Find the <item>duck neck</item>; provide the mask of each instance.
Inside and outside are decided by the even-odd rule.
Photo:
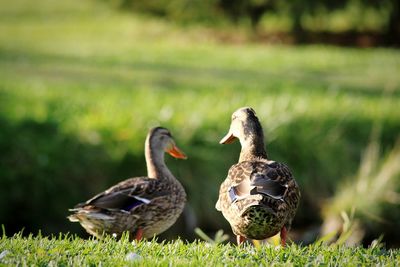
[[[157,151],[159,150],[153,148],[149,140],[147,138],[145,145],[145,155],[147,167],[147,173],[149,178],[154,178],[156,179],[169,178],[173,176],[167,167],[164,161],[164,151]]]
[[[242,148],[240,153],[239,162],[260,159],[267,159],[267,154],[264,145],[264,141],[263,136],[258,136],[250,135],[244,140],[240,140]]]

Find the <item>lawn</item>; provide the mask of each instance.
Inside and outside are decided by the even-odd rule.
[[[150,127],[161,125],[170,128],[177,143],[188,155],[188,161],[178,161],[168,158],[167,163],[183,184],[189,196],[188,213],[195,225],[210,232],[229,227],[221,215],[214,209],[219,185],[226,175],[228,168],[238,159],[239,145],[221,146],[217,143],[228,129],[231,113],[240,106],[250,106],[255,109],[264,127],[268,152],[272,159],[285,162],[290,166],[302,189],[302,202],[293,227],[305,231],[312,225],[320,223],[321,204],[335,194],[338,184],[350,179],[358,170],[361,156],[374,134],[381,146],[382,157],[392,149],[400,134],[400,51],[392,49],[363,49],[322,46],[301,46],[297,47],[249,43],[233,44],[218,42],[209,29],[196,26],[178,26],[170,22],[118,12],[105,6],[102,1],[64,1],[43,0],[39,2],[24,0],[8,1],[0,0],[0,7],[0,178],[0,223],[4,223],[7,231],[17,232],[24,228],[29,232],[41,231],[45,234],[64,232],[82,233],[80,227],[67,221],[68,208],[119,181],[128,177],[144,175],[146,170],[143,153],[144,139]],[[188,263],[195,250],[205,254],[211,248],[203,243],[184,245],[179,242],[162,245],[142,243],[134,245],[125,242],[119,254],[101,253],[100,243],[72,238],[71,258],[54,258],[61,263],[91,262],[104,257],[105,264],[117,258],[122,266],[126,252],[132,250],[163,264],[168,264],[167,254],[176,251],[183,254],[172,259],[173,263]],[[394,255],[379,249],[366,250],[340,248],[340,255],[313,254],[313,250],[295,246],[287,251],[271,249],[242,251],[230,246],[220,246],[210,256],[210,265],[223,255],[228,262],[242,257],[249,261],[281,259],[295,264],[306,262],[332,262],[343,256],[350,263],[365,259],[367,265],[375,260],[389,261]],[[68,245],[65,240],[25,240],[16,238],[6,240],[0,244],[10,251],[19,243],[22,249],[38,243],[37,250],[43,245],[42,254],[32,253],[27,264],[40,255],[51,260],[60,246]],[[372,239],[384,231],[389,238],[400,240],[398,229],[400,214],[389,205],[385,210],[389,224],[375,223]],[[165,235],[171,238],[179,235],[194,238],[192,225],[181,221]],[[76,249],[84,244],[95,247],[94,258],[81,258],[84,252]],[[110,251],[123,244],[110,241],[105,250]],[[19,261],[17,252],[11,252],[5,259]],[[56,251],[48,254],[47,245]],[[205,259],[195,258],[199,263]]]
[[[158,243],[154,241],[129,242],[126,238],[119,241],[109,238],[102,240],[86,240],[73,236],[58,235],[53,237],[31,236],[23,239],[19,234],[8,238],[4,236],[0,239],[0,264],[26,266],[36,265],[43,266],[91,266],[95,265],[114,266],[255,266],[397,266],[400,261],[400,250],[386,250],[378,243],[368,248],[351,248],[340,246],[324,246],[319,243],[305,247],[292,245],[284,249],[268,245],[262,245],[257,248],[248,244],[242,247],[228,244],[211,245],[202,241],[187,243],[180,240]]]

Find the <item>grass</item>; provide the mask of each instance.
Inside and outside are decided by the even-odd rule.
[[[0,244],[0,265],[43,266],[47,265],[90,266],[96,265],[113,266],[228,266],[353,266],[397,266],[400,261],[400,249],[386,250],[378,242],[367,248],[352,248],[340,246],[327,246],[317,243],[306,247],[295,245],[291,245],[284,249],[267,245],[262,245],[257,248],[250,245],[239,247],[228,244],[213,245],[200,241],[189,243],[180,240],[158,243],[154,241],[129,242],[126,238],[119,241],[109,238],[102,240],[85,240],[75,236],[63,235],[49,237],[31,236],[24,238],[19,234],[10,237],[2,236]]]
[[[210,231],[230,228],[222,216],[214,209],[218,188],[228,169],[238,159],[239,145],[221,146],[217,143],[228,129],[230,114],[240,106],[253,106],[265,129],[268,151],[273,159],[285,162],[290,166],[302,189],[303,199],[293,228],[305,227],[320,220],[321,202],[334,195],[338,183],[357,172],[361,153],[368,144],[371,130],[377,126],[381,129],[377,142],[381,143],[383,154],[391,150],[400,134],[400,75],[400,51],[391,49],[355,49],[319,46],[286,47],[251,44],[234,45],[216,42],[206,29],[188,26],[184,28],[164,21],[118,13],[95,1],[69,1],[61,4],[53,0],[43,0],[38,3],[26,0],[8,1],[0,0],[0,139],[0,221],[15,233],[25,226],[28,232],[40,229],[46,234],[62,231],[79,232],[79,227],[66,221],[67,209],[122,179],[145,174],[143,144],[148,128],[161,124],[171,129],[179,146],[190,156],[188,161],[166,160],[172,171],[183,182],[189,197],[189,206],[195,215],[195,224]],[[170,231],[175,238],[181,226]],[[192,228],[185,234],[194,236]]]

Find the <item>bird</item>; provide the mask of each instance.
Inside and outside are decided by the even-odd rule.
[[[178,148],[169,130],[162,127],[156,127],[149,130],[145,143],[145,156],[147,168],[147,176],[135,177],[124,180],[102,192],[96,195],[84,203],[77,204],[74,208],[69,210],[74,213],[67,218],[73,222],[79,222],[88,233],[100,238],[104,235],[110,235],[120,238],[124,232],[128,232],[131,240],[135,239],[140,240],[143,238],[151,238],[163,232],[173,225],[183,211],[186,201],[186,193],[182,185],[173,175],[164,162],[164,156],[165,152],[178,159],[186,159],[187,157],[183,151]]]
[[[239,139],[241,146],[241,150],[238,162],[230,167],[227,177],[221,184],[216,209],[221,212],[230,225],[239,245],[247,239],[262,240],[280,233],[282,248],[286,245],[287,232],[290,228],[298,207],[301,194],[299,187],[289,168],[285,164],[269,159],[264,146],[264,136],[262,127],[254,109],[250,107],[243,107],[236,110],[232,115],[230,127],[228,133],[221,139],[220,144],[230,144]]]

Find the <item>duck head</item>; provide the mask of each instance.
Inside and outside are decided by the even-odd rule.
[[[235,111],[232,115],[230,128],[227,134],[221,139],[220,144],[228,144],[232,143],[237,139],[239,139],[242,145],[246,141],[251,138],[258,137],[263,139],[263,133],[261,125],[257,117],[255,112],[253,108],[247,107],[242,107]]]
[[[177,147],[177,146],[169,130],[165,128],[161,127],[154,127],[156,128],[151,129],[148,135],[147,141],[153,151],[158,151],[162,153],[166,152],[172,156],[176,158],[182,159],[186,159],[187,157],[183,151]]]
[[[249,107],[243,107],[235,111],[232,115],[231,123],[230,128],[227,134],[221,139],[220,144],[228,144],[232,143],[238,138],[242,147],[240,156],[239,161],[251,160],[257,158],[268,158],[264,146],[264,139],[263,130],[254,110]]]

